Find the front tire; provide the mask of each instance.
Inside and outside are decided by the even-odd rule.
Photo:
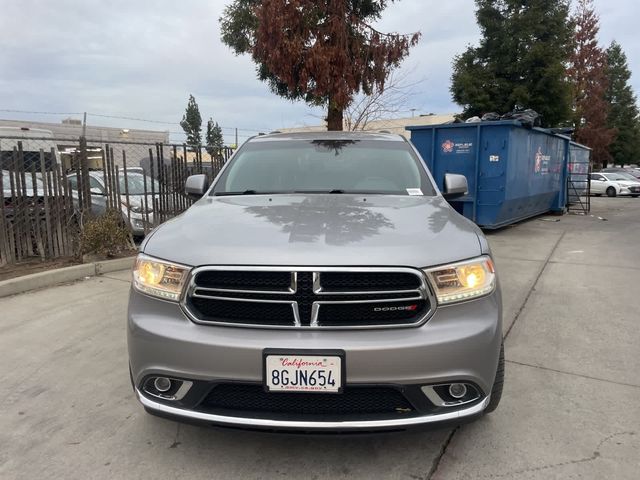
[[[500,402],[503,390],[504,380],[504,366],[505,362],[504,351],[504,343],[502,343],[501,346],[498,365],[494,382],[491,392],[491,396],[489,404],[483,413],[488,414],[494,411],[498,406]]]
[[[608,187],[606,191],[607,196],[610,197],[616,197],[617,193],[615,188],[613,187]]]

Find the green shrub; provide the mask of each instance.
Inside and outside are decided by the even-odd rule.
[[[101,216],[91,218],[84,223],[80,236],[80,250],[82,255],[92,254],[110,257],[135,248],[132,241],[130,233],[123,221],[120,212],[112,210]]]

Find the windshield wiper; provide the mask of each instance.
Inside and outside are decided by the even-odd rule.
[[[214,192],[213,196],[230,196],[249,195],[256,195],[261,193],[257,191],[252,189],[248,189],[248,190],[241,191],[221,192]]]
[[[346,193],[346,191],[342,189],[334,189],[332,190],[298,190],[293,192],[293,193],[300,194],[342,194]]]

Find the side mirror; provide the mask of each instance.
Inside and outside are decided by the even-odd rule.
[[[443,194],[446,199],[454,199],[466,195],[468,192],[468,183],[466,177],[463,175],[446,173],[444,179],[444,187]]]
[[[192,175],[188,177],[185,183],[185,193],[189,195],[200,197],[204,195],[208,188],[209,184],[207,175],[203,174],[196,175]]]
[[[90,190],[91,195],[98,195],[102,196],[106,194],[99,188],[97,187],[91,187]]]

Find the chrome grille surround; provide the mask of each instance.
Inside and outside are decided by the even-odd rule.
[[[437,299],[423,272],[418,269],[406,267],[318,267],[280,266],[201,266],[192,270],[180,304],[188,318],[198,324],[249,328],[322,330],[414,328],[423,324],[429,320],[435,311],[437,304]],[[338,305],[412,302],[413,301],[425,302],[427,309],[411,323],[360,325],[324,326],[318,323],[319,312],[323,305]],[[252,323],[213,321],[201,318],[189,304],[189,298],[199,298],[223,301],[289,305],[292,309],[293,321],[290,325],[277,325],[266,323]],[[218,288],[202,288],[196,282],[197,274],[208,271],[259,272],[291,272],[291,287],[286,291],[251,290]],[[414,275],[418,280],[416,289],[363,291],[327,291],[322,288],[322,272],[341,272],[374,274],[379,273],[402,273]],[[312,305],[310,322],[306,325],[301,317],[296,296],[298,289],[298,274],[302,272],[310,272],[313,276],[313,290],[314,300]],[[393,296],[393,298],[385,298],[354,300],[323,300],[323,296],[339,297],[344,296],[368,296],[378,295]],[[241,298],[242,295],[265,295],[265,298]],[[269,299],[270,295],[282,297],[291,296],[291,299]]]

